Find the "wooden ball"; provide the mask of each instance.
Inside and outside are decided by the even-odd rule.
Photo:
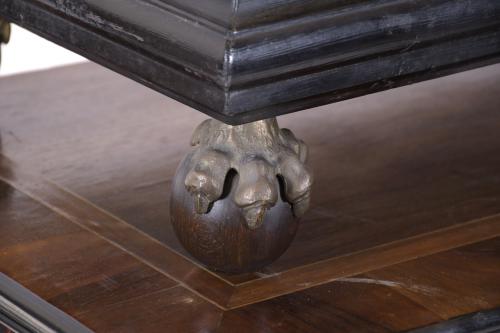
[[[280,199],[274,207],[267,211],[262,226],[254,230],[247,227],[241,208],[237,207],[233,200],[233,196],[238,183],[238,176],[230,177],[226,183],[228,191],[221,199],[215,202],[208,214],[196,214],[194,205],[193,198],[186,189],[184,183],[185,178],[191,164],[189,155],[178,169],[173,183],[170,208],[171,220],[178,239],[187,251],[195,258],[211,270],[220,271],[227,273],[242,273],[258,271],[278,258],[285,252],[295,237],[299,222],[293,215],[290,204]]]

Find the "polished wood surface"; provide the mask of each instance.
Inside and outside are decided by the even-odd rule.
[[[472,333],[495,332],[500,331],[500,308],[490,310],[482,311],[460,316],[450,320],[414,330],[409,333],[440,333],[444,332],[463,333]]]
[[[168,195],[177,164],[187,151],[191,129],[203,119],[199,114],[100,68],[89,64],[0,79],[0,132],[2,139],[0,166],[0,270],[97,332],[162,332],[166,331],[253,332],[383,332],[402,331],[445,320],[459,315],[500,306],[500,242],[500,155],[500,113],[500,67],[490,67],[359,99],[280,119],[280,126],[291,128],[311,146],[311,163],[318,179],[310,213],[302,220],[296,240],[282,258],[265,270],[254,274],[231,276],[210,272],[186,254],[174,236],[169,217]]]

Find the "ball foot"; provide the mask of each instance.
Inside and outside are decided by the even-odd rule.
[[[197,259],[211,269],[228,273],[240,273],[256,271],[273,262],[288,248],[297,231],[299,218],[304,214],[309,205],[312,176],[305,164],[307,156],[307,147],[288,130],[279,128],[275,118],[238,126],[227,125],[214,120],[207,120],[199,126],[193,135],[192,144],[195,148],[182,162],[174,179],[171,201],[171,220],[175,231],[182,245]]]
[[[275,206],[269,209],[264,216],[261,227],[254,229],[248,227],[243,210],[234,203],[235,190],[238,185],[239,179],[238,175],[229,176],[226,182],[226,188],[221,199],[215,202],[208,213],[204,214],[196,213],[194,201],[184,185],[185,174],[189,171],[186,167],[180,166],[174,181],[171,199],[171,219],[177,236],[184,248],[196,259],[211,270],[232,274],[252,272],[258,271],[270,264],[280,257],[290,245],[296,234],[300,220],[293,215],[290,204],[280,199]]]

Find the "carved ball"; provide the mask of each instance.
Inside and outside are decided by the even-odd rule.
[[[241,209],[234,202],[233,197],[238,181],[238,175],[235,173],[226,180],[226,189],[221,199],[215,202],[207,214],[196,214],[193,199],[183,183],[190,166],[189,155],[179,167],[173,181],[170,209],[171,219],[175,232],[181,244],[190,254],[209,269],[232,274],[258,271],[281,256],[291,244],[297,232],[299,220],[293,216],[291,205],[280,198],[275,206],[267,211],[262,226],[253,230],[247,226]]]

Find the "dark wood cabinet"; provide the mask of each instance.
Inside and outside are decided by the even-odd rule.
[[[460,71],[498,61],[500,54],[500,3],[495,0],[460,1],[452,0],[310,0],[306,1],[258,0],[219,0],[189,1],[165,0],[72,0],[2,0],[0,4],[0,15],[97,62],[211,116],[231,124],[244,123],[334,102]]]

